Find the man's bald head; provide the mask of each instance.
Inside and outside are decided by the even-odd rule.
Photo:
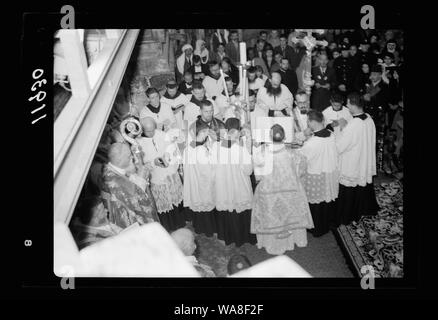
[[[130,148],[127,144],[116,142],[118,143],[113,143],[110,147],[108,152],[108,156],[109,162],[110,162],[114,165],[120,168],[125,169],[129,167],[131,160],[131,152]]]
[[[139,120],[142,126],[144,134],[147,136],[145,137],[153,137],[156,129],[157,127],[157,125],[154,119],[150,117],[146,117]]]
[[[192,231],[186,228],[181,228],[171,233],[172,237],[177,244],[178,246],[185,255],[188,256],[192,255],[193,253],[196,249],[195,239],[194,235]]]

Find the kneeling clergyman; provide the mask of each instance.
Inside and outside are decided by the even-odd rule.
[[[307,158],[307,174],[305,175],[304,184],[309,205],[315,227],[311,230],[314,236],[321,236],[329,231],[334,222],[336,206],[336,200],[338,196],[339,188],[339,181],[338,158],[334,134],[324,127],[324,118],[322,112],[311,110],[307,113],[308,121],[308,127],[312,130],[313,134],[298,151]]]
[[[256,188],[253,200],[253,208],[251,222],[251,232],[256,234],[258,248],[265,247],[268,254],[280,255],[294,248],[295,244],[299,247],[307,247],[307,230],[314,227],[312,218],[304,188],[301,180],[306,171],[306,159],[294,150],[286,148],[284,143],[285,135],[284,128],[277,124],[271,128],[271,138],[274,144],[269,144],[259,156],[254,156],[254,166],[264,166],[264,171],[257,175],[262,177]]]
[[[152,168],[151,177],[151,190],[156,203],[161,224],[166,230],[170,232],[185,226],[185,219],[182,202],[183,200],[183,186],[178,170],[179,165],[182,159],[179,155],[179,150],[170,131],[166,133],[157,129],[157,125],[153,118],[148,117],[140,119],[143,128],[144,136],[136,139],[143,152],[143,159],[144,163]]]
[[[340,172],[340,183],[336,214],[336,224],[349,224],[350,222],[359,220],[362,215],[376,215],[379,208],[376,198],[373,182],[373,177],[376,173],[376,132],[375,125],[371,117],[363,111],[363,105],[360,96],[355,93],[351,93],[347,99],[347,105],[353,117],[348,123],[345,121],[340,121],[340,125],[343,129],[337,139],[336,143],[339,156]]]

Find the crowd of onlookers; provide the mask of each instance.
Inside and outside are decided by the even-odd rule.
[[[312,78],[315,82],[312,92],[311,108],[321,111],[330,105],[330,98],[333,93],[341,93],[345,104],[347,95],[352,92],[357,92],[363,97],[366,107],[366,112],[372,116],[378,128],[379,168],[386,173],[402,177],[403,141],[403,103],[404,53],[403,30],[364,30],[360,29],[336,30],[330,29],[321,34],[313,34],[317,39],[327,41],[327,46],[316,46],[312,52]],[[302,36],[293,29],[283,29],[261,30],[254,38],[242,39],[237,30],[217,29],[215,30],[206,30],[206,39],[198,39],[194,45],[187,43],[181,44],[176,52],[178,57],[175,70],[176,79],[180,86],[180,91],[186,94],[190,92],[190,84],[197,80],[202,82],[209,73],[209,63],[218,62],[225,75],[231,77],[235,89],[239,86],[238,66],[240,62],[239,41],[244,40],[247,45],[247,59],[252,62],[257,77],[266,85],[266,79],[271,79],[271,72],[277,71],[281,74],[281,82],[287,86],[293,96],[300,90],[304,89],[302,71],[303,58],[306,54],[306,49],[300,40]],[[317,67],[326,68],[323,76]]]

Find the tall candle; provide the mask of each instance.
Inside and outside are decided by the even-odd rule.
[[[246,92],[247,88],[246,81],[247,77],[246,74],[247,70],[245,68],[243,71],[243,82],[242,80],[243,84],[243,101],[246,101]]]
[[[249,99],[249,88],[248,79],[246,76],[245,83],[245,89],[246,99],[245,99],[248,103]]]
[[[247,61],[246,52],[246,43],[244,42],[240,42],[240,63],[243,65],[245,65]]]
[[[220,73],[222,78],[224,89],[226,96],[227,100],[229,100],[228,90],[226,85],[225,76],[222,69],[220,69]]]
[[[243,95],[243,69],[242,65],[239,65],[239,81],[240,93],[240,97],[244,96]]]

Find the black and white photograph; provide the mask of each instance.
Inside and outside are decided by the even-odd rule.
[[[54,35],[54,156],[55,274],[70,266],[78,276],[107,277],[296,277],[361,278],[364,267],[370,268],[375,278],[403,278],[403,113],[404,43],[403,30],[321,29],[60,29]]]
[[[412,87],[427,81],[408,72],[406,61],[415,62],[417,71],[433,63],[431,47],[424,59],[408,58],[408,53],[420,52],[427,45],[411,35],[401,5],[349,5],[342,8],[333,3],[322,6],[296,3],[289,9],[226,8],[222,10],[164,8],[123,6],[72,3],[23,6],[19,36],[20,83],[25,123],[23,140],[32,165],[24,165],[28,194],[19,193],[25,219],[21,232],[21,290],[39,299],[39,289],[54,289],[65,297],[127,297],[131,294],[167,304],[162,314],[165,319],[257,314],[263,318],[273,311],[289,308],[288,302],[276,309],[262,300],[277,302],[299,298],[335,298],[368,295],[373,297],[413,296],[430,284],[428,275],[419,269],[429,266],[432,241],[419,238],[434,235],[423,227],[432,227],[434,196],[427,196],[430,167],[422,160],[431,145],[426,142],[435,119],[419,100],[423,95],[433,103],[433,91]],[[197,303],[197,299],[216,303],[234,301],[220,306]],[[406,102],[423,108],[406,108]]]

